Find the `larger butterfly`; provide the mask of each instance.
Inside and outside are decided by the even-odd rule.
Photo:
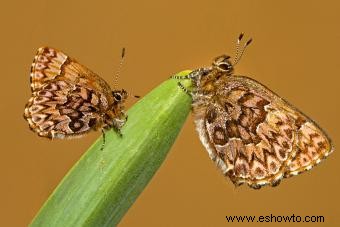
[[[260,83],[245,76],[238,76],[233,74],[234,67],[238,62],[244,51],[251,41],[246,42],[239,54],[239,44],[244,34],[240,34],[237,44],[236,55],[232,64],[229,56],[223,55],[215,58],[211,67],[196,69],[185,77],[173,77],[177,79],[191,79],[194,87],[190,90],[179,83],[182,89],[192,96],[192,110],[197,130],[201,141],[207,150],[210,157],[222,171],[225,176],[229,177],[236,186],[246,183],[251,187],[257,189],[264,185],[270,184],[272,186],[278,185],[283,177],[287,177],[298,174],[312,168],[333,151],[333,147],[331,141],[325,132],[312,120],[289,103]]]
[[[32,93],[32,96],[26,105],[24,112],[24,118],[28,121],[30,129],[35,132],[40,136],[52,139],[56,138],[60,139],[67,138],[80,137],[92,130],[102,129],[104,137],[104,129],[114,128],[119,134],[121,128],[125,124],[127,116],[124,112],[124,103],[128,95],[124,89],[120,90],[111,90],[110,86],[100,77],[64,53],[55,49],[48,47],[43,47],[38,50],[31,68],[30,80]]]

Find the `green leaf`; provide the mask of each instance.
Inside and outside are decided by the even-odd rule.
[[[153,90],[131,108],[128,112],[128,120],[122,131],[123,137],[119,137],[112,129],[106,133],[106,142],[104,150],[100,150],[102,143],[102,138],[98,139],[88,150],[68,173],[46,202],[32,222],[30,226],[59,226],[63,227],[92,226],[116,226],[126,212],[146,186],[162,163],[180,131],[191,108],[191,98],[178,87],[176,80],[169,79]],[[186,80],[182,82],[186,86],[190,86],[190,80]],[[179,76],[187,75],[190,71],[182,71]]]

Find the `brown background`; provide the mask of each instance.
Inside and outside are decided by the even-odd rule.
[[[100,133],[93,133],[79,140],[51,141],[40,138],[29,130],[27,124],[22,117],[24,106],[30,96],[29,79],[30,65],[37,48],[46,45],[61,49],[100,75],[112,85],[114,72],[117,68],[121,47],[127,47],[126,63],[119,79],[119,85],[135,94],[144,95],[171,75],[177,72],[210,64],[212,58],[223,53],[233,53],[236,38],[242,30],[255,39],[235,71],[239,74],[248,75],[263,83],[296,105],[328,131],[336,147],[340,141],[339,114],[339,91],[340,73],[339,62],[340,42],[339,15],[340,5],[335,1],[275,1],[178,1],[99,1],[90,3],[83,1],[16,1],[2,2],[0,15],[1,31],[1,105],[1,149],[0,226],[26,226],[64,175]],[[324,215],[326,222],[321,226],[330,226],[340,222],[339,209],[339,152],[337,151],[323,163],[309,172],[284,181],[276,188],[269,187],[256,191],[244,186],[235,188],[229,180],[225,180],[209,159],[194,130],[191,115],[166,160],[151,182],[123,219],[119,226],[237,226],[243,223],[227,223],[225,215]],[[270,226],[275,224],[254,223],[250,226]],[[296,226],[319,226],[311,223],[301,223]],[[282,227],[286,223],[275,223]],[[129,106],[136,100],[130,99]]]

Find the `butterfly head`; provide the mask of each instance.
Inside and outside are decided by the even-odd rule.
[[[235,56],[232,62],[230,60],[230,56],[226,55],[222,55],[215,58],[212,65],[213,65],[213,68],[217,70],[217,71],[225,74],[230,75],[232,74],[234,70],[234,66],[239,62],[246,48],[252,41],[251,37],[243,46],[243,48],[240,48],[240,44],[243,37],[244,36],[242,32],[237,39],[236,52]]]
[[[112,95],[114,99],[115,103],[124,103],[128,96],[127,90],[126,92],[123,88],[122,90],[114,90],[112,91]]]
[[[233,71],[234,70],[233,65],[230,60],[230,56],[226,55],[222,55],[215,58],[212,64],[214,68],[221,72],[229,74],[231,74]]]

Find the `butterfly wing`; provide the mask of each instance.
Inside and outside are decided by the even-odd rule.
[[[210,156],[221,170],[227,176],[237,185],[245,183],[254,188],[259,188],[265,184],[277,185],[283,177],[291,176],[312,168],[330,153],[333,149],[330,139],[316,123],[263,85],[249,78],[240,76],[228,76],[228,79],[218,81],[218,89],[214,95],[197,95],[194,99],[193,106],[196,128],[203,144],[206,148]]]
[[[109,103],[113,102],[110,92],[111,92],[110,86],[100,77],[84,66],[80,64],[74,59],[62,52],[53,48],[47,47],[42,47],[38,49],[38,50],[31,67],[30,80],[32,92],[37,90],[41,88],[46,83],[53,80],[60,80],[67,81],[74,84],[78,84],[85,87],[88,87],[101,93],[107,98]]]
[[[95,91],[66,81],[58,80],[54,80],[47,82],[38,90],[34,91],[26,106],[24,114],[24,118],[28,121],[30,128],[40,136],[51,138],[61,138],[81,136],[91,130],[95,130],[102,125],[101,107],[99,103],[99,94]]]
[[[52,48],[47,47],[43,47],[38,49],[31,67],[30,79],[30,83],[32,92],[37,90],[43,86],[47,82],[63,76],[63,73],[62,73],[64,65],[67,65],[68,57],[67,55],[63,53]],[[75,73],[70,74],[74,75]]]
[[[103,117],[101,113],[105,113],[110,107],[113,102],[110,86],[97,75],[62,52],[48,47],[43,47],[38,50],[31,68],[31,82],[32,96],[26,105],[24,117],[29,123],[30,128],[41,136],[51,138],[64,138],[70,136],[80,136],[92,129],[97,129],[103,125]]]

